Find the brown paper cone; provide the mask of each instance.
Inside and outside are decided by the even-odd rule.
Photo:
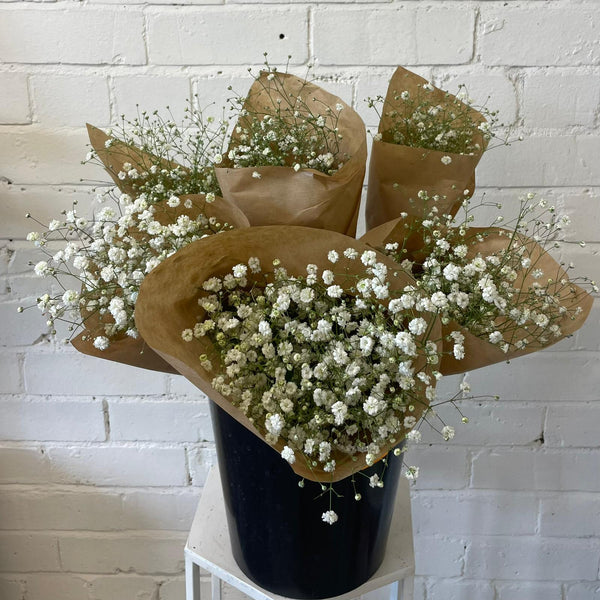
[[[278,74],[288,92],[297,96],[301,89],[304,100],[311,105],[312,112],[327,117],[325,109],[339,104],[343,106],[338,123],[339,131],[343,138],[340,143],[342,153],[350,157],[336,173],[329,175],[308,168],[296,172],[290,167],[253,167],[234,169],[225,162],[225,167],[217,168],[216,172],[223,196],[238,205],[247,216],[251,225],[299,225],[340,232],[355,237],[367,152],[365,126],[358,114],[340,99],[315,85],[289,74]],[[244,107],[258,113],[272,113],[276,91],[272,92],[271,100],[262,86],[269,86],[268,73],[263,72],[251,88]],[[254,172],[260,173],[260,180],[252,176]],[[234,134],[230,147],[237,144]]]
[[[383,109],[383,115],[378,129],[383,141],[373,141],[370,161],[366,213],[367,230],[399,217],[403,211],[410,215],[422,216],[424,207],[417,195],[420,190],[427,191],[430,197],[436,194],[443,198],[436,203],[441,213],[455,214],[464,198],[464,190],[468,189],[472,193],[475,186],[475,169],[487,145],[482,135],[477,135],[473,142],[479,143],[481,151],[473,155],[462,155],[434,150],[404,146],[390,143],[389,130],[393,122],[388,113],[392,107],[401,111],[402,104],[395,101],[394,96],[406,89],[413,97],[427,80],[399,66],[391,78]],[[430,96],[438,103],[444,105],[456,97],[435,87]],[[485,121],[484,117],[474,109],[469,109],[474,121]],[[449,156],[453,161],[447,165],[441,162],[443,156]]]
[[[579,315],[572,317],[567,313],[555,323],[561,328],[561,337],[555,337],[544,343],[532,341],[522,350],[513,349],[506,353],[501,350],[499,346],[477,336],[453,321],[442,326],[444,351],[439,372],[445,375],[455,374],[473,370],[528,354],[550,346],[573,333],[582,326],[588,315],[594,300],[585,290],[573,283],[563,286],[560,281],[569,277],[555,260],[535,241],[520,236],[527,249],[526,254],[537,267],[543,270],[545,278],[551,277],[557,283],[549,288],[550,293],[560,295],[560,305],[569,311],[573,311],[579,306],[582,310]],[[383,248],[388,243],[398,242],[408,249],[407,258],[421,263],[426,256],[421,253],[420,236],[413,234],[406,240],[405,223],[412,222],[410,216],[406,219],[396,219],[372,229],[359,239],[377,249]],[[500,228],[469,228],[465,240],[473,239],[480,234],[484,236],[483,241],[468,244],[468,257],[473,258],[479,254],[485,257],[507,248],[510,242],[510,236],[499,234],[508,231]],[[446,339],[452,331],[460,331],[464,336],[465,357],[460,360],[455,359],[452,352],[453,342]],[[502,317],[497,320],[498,325],[512,323],[515,329],[511,341],[514,343],[525,338],[531,339],[531,333],[519,326],[508,317]],[[535,280],[530,271],[523,271],[513,284],[515,288],[528,291]]]
[[[351,273],[362,273],[364,268],[360,261],[350,261],[341,254],[348,247],[355,247],[360,253],[370,247],[338,233],[302,227],[271,226],[267,227],[253,227],[206,238],[187,246],[165,261],[150,273],[142,284],[136,307],[136,323],[143,337],[154,350],[227,412],[264,441],[264,431],[258,430],[230,400],[212,388],[211,381],[223,365],[219,365],[209,373],[200,366],[199,355],[208,354],[216,365],[213,346],[207,338],[186,342],[181,339],[181,332],[203,319],[203,312],[197,301],[202,292],[202,283],[214,276],[221,277],[230,272],[235,264],[246,263],[250,257],[257,256],[265,267],[271,265],[273,258],[278,258],[292,276],[306,275],[306,264],[313,263],[323,268],[328,264],[327,253],[334,248],[341,256],[335,271],[342,273],[347,266]],[[291,467],[299,476],[316,481],[337,481],[365,467],[364,455],[358,455],[354,461],[350,455],[338,453],[334,455],[337,467],[334,474],[310,467],[299,457]],[[424,315],[432,324],[431,339],[438,342],[442,327],[432,315]],[[394,289],[400,289],[414,280],[408,276],[400,275],[393,282]],[[393,270],[396,264],[384,255],[379,260]],[[423,405],[417,406],[413,415],[418,419],[426,403],[423,393]],[[280,452],[286,442],[280,441],[274,448]],[[415,360],[418,369],[427,363],[423,358],[420,364]],[[388,452],[394,444],[382,450],[382,456]],[[260,274],[257,283],[264,285],[264,280]],[[248,282],[252,283],[252,274],[248,274]]]
[[[550,277],[557,283],[549,287],[550,293],[557,294],[560,299],[560,305],[569,311],[573,311],[580,306],[582,310],[578,315],[570,316],[568,312],[555,322],[561,328],[561,335],[545,342],[533,341],[521,350],[509,350],[506,354],[496,345],[474,335],[466,329],[452,322],[443,326],[444,340],[451,331],[459,330],[465,337],[464,345],[465,358],[457,361],[452,354],[451,344],[445,347],[440,370],[445,376],[473,370],[535,352],[552,345],[572,334],[583,325],[592,307],[593,297],[580,287],[573,283],[564,286],[559,282],[569,277],[558,263],[535,241],[522,237],[523,242],[528,248],[526,255],[544,272],[544,282]],[[472,235],[485,234],[486,238],[481,242],[469,246],[468,257],[474,257],[479,254],[484,257],[498,252],[508,246],[510,237],[498,233],[503,229],[493,228],[473,228],[469,230]],[[531,333],[508,317],[501,317],[495,322],[502,324],[508,322],[514,325],[515,329],[511,339],[513,343],[526,338],[531,339]],[[513,285],[516,289],[529,290],[535,281],[529,269],[529,273],[521,273]]]
[[[98,314],[86,315],[82,313],[84,317],[84,330],[70,342],[79,351],[85,354],[142,368],[170,373],[178,373],[175,369],[152,350],[146,343],[142,337],[135,339],[123,334],[112,339],[109,347],[105,350],[99,350],[93,345],[94,333],[102,325]],[[157,221],[164,225],[175,222],[181,214],[186,214],[195,219],[199,214],[203,214],[210,218],[215,218],[218,223],[223,224],[227,223],[235,228],[243,228],[249,226],[247,218],[238,208],[222,198],[216,198],[214,202],[207,203],[204,194],[181,196],[182,205],[173,209],[164,203],[155,204],[155,216]],[[183,202],[187,199],[191,199],[194,206],[190,209],[183,209]],[[144,232],[131,232],[139,239],[148,234]]]

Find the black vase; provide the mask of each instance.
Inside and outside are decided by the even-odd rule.
[[[340,517],[332,526],[322,521],[321,515],[330,508],[330,493],[323,494],[320,483],[305,480],[303,489],[298,486],[300,479],[278,453],[211,401],[210,406],[233,555],[240,569],[254,582],[268,591],[291,598],[313,599],[328,598],[347,593],[367,581],[379,567],[384,556],[403,457],[389,453],[386,468],[382,460],[371,467],[354,476],[354,486],[350,477],[334,484],[335,493],[332,499],[332,508]],[[382,473],[385,467],[384,488],[370,487],[368,476]],[[359,502],[354,499],[357,492],[363,497]]]

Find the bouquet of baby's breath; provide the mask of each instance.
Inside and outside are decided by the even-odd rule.
[[[368,100],[369,106],[375,108],[380,118],[378,132],[374,137],[370,163],[368,196],[366,209],[367,229],[371,228],[396,218],[403,212],[420,216],[421,204],[414,202],[419,191],[424,190],[443,199],[443,212],[455,214],[462,202],[464,189],[472,193],[475,186],[475,168],[491,139],[498,136],[496,129],[498,122],[497,113],[484,107],[475,108],[462,87],[457,96],[435,87],[422,78],[399,66],[390,81],[386,96]]]
[[[584,321],[591,307],[592,299],[577,283],[582,283],[597,292],[596,284],[585,277],[570,278],[574,265],[559,265],[546,251],[559,247],[558,237],[561,230],[570,221],[566,215],[558,215],[555,208],[542,199],[534,203],[533,193],[520,199],[520,208],[514,220],[508,223],[500,213],[489,227],[472,227],[479,209],[503,208],[483,201],[473,206],[469,197],[463,201],[463,210],[459,217],[439,213],[437,197],[420,192],[418,198],[426,218],[422,219],[404,213],[396,220],[374,229],[364,236],[363,240],[381,248],[416,278],[420,288],[433,298],[442,322],[446,344],[452,344],[459,338],[465,346],[458,352],[444,354],[440,370],[445,374],[461,372],[538,350],[558,341],[578,328]]]
[[[313,82],[278,70],[265,62],[265,69],[255,76],[248,94],[229,99],[234,125],[228,149],[216,171],[224,197],[234,202],[244,211],[252,225],[277,224],[303,225],[338,231],[354,236],[366,160],[366,133],[364,124],[356,112],[339,98],[325,91]]]
[[[128,119],[122,116],[120,123],[106,133],[88,124],[88,130],[92,147],[85,161],[100,163],[107,171],[119,189],[135,198],[142,196],[150,204],[185,195],[202,193],[220,196],[220,190],[214,171],[214,163],[221,162],[227,136],[227,122],[217,122],[211,117],[204,117],[203,112],[188,101],[182,123],[176,123],[172,116],[164,118],[157,110],[150,114],[142,110],[135,119]]]
[[[61,291],[58,295],[47,293],[38,298],[37,306],[45,314],[50,331],[56,332],[56,322],[65,322],[72,336],[79,333],[72,343],[83,352],[146,367],[172,371],[170,367],[148,350],[143,357],[144,344],[135,326],[134,313],[139,286],[146,275],[163,260],[191,242],[236,226],[247,226],[247,221],[238,209],[215,194],[219,190],[213,168],[214,152],[222,148],[225,132],[223,124],[213,128],[203,124],[201,113],[189,111],[185,127],[181,128],[155,114],[151,117],[144,113],[134,121],[123,121],[122,129],[116,128],[118,139],[88,125],[93,149],[88,155],[87,161],[100,160],[121,190],[105,189],[96,196],[100,206],[91,220],[78,213],[75,206],[47,224],[38,223],[44,230],[29,233],[28,239],[36,244],[45,256],[33,267],[36,275],[55,278]]]

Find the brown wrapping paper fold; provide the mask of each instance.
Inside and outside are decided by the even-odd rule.
[[[350,261],[341,255],[347,247],[355,247],[360,253],[370,247],[338,233],[302,227],[266,226],[233,231],[206,238],[187,246],[165,261],[150,273],[142,284],[136,307],[136,324],[147,343],[161,356],[237,420],[262,439],[265,431],[259,431],[231,401],[212,388],[211,381],[220,368],[207,372],[200,365],[199,356],[206,353],[216,365],[212,344],[207,338],[186,342],[181,339],[181,331],[195,325],[198,315],[202,321],[203,312],[196,301],[202,292],[202,283],[211,277],[226,275],[235,264],[246,263],[250,257],[258,256],[265,271],[269,271],[273,258],[278,258],[291,275],[306,275],[306,264],[315,263],[320,269],[332,266],[327,260],[327,253],[334,248],[341,256],[335,267],[336,273],[343,273],[346,266],[353,273],[363,273],[364,267],[360,261]],[[365,467],[364,456],[360,454],[355,461],[349,455],[338,453],[334,456],[337,465],[334,475],[317,469],[310,470],[301,456],[291,467],[299,476],[316,481],[337,481]],[[441,327],[439,321],[430,315],[424,315],[432,324],[432,340],[440,341]],[[400,289],[411,282],[412,278],[401,275],[393,281],[393,289]],[[393,271],[395,263],[385,256],[379,258]],[[414,415],[418,420],[425,404],[417,406]],[[414,362],[417,368],[426,367],[425,359]],[[280,441],[274,448],[280,452],[286,442]],[[382,456],[388,452],[394,444],[382,450]],[[250,285],[253,277],[249,272],[248,280]]]
[[[93,344],[92,332],[100,324],[98,315],[93,315],[85,318],[85,330],[74,338],[71,343],[82,353],[142,368],[170,373],[178,373],[175,369],[154,352],[146,343],[142,337],[134,339],[124,334],[111,340],[110,346],[105,350],[99,350]],[[156,205],[156,220],[163,224],[174,223],[178,216],[185,213],[195,219],[202,212],[209,218],[213,217],[221,224],[227,223],[236,228],[249,227],[248,222],[244,214],[236,207],[222,198],[217,198],[211,203],[206,203],[204,195],[181,196],[182,204],[176,208],[171,208],[164,204]],[[186,199],[193,199],[193,208],[188,210],[181,207]],[[139,232],[136,236],[146,235]]]
[[[444,351],[439,371],[446,376],[473,370],[528,354],[552,345],[573,333],[582,326],[590,311],[593,303],[593,297],[580,287],[573,283],[563,287],[559,282],[569,277],[558,263],[536,241],[520,236],[528,249],[526,254],[536,266],[544,271],[544,278],[550,277],[557,283],[548,289],[552,293],[559,293],[561,306],[571,311],[580,306],[583,311],[573,318],[567,314],[555,322],[561,329],[561,337],[554,337],[545,343],[531,341],[523,350],[511,350],[505,353],[496,345],[471,333],[469,330],[453,321],[442,326]],[[376,249],[384,247],[386,243],[396,242],[403,243],[408,250],[407,258],[421,262],[425,256],[419,252],[422,248],[419,236],[414,234],[406,241],[405,219],[399,218],[384,224],[367,232],[360,240]],[[482,234],[486,237],[483,241],[468,244],[468,257],[473,258],[479,254],[483,257],[496,253],[508,246],[511,238],[498,233],[507,229],[491,228],[469,228],[466,240]],[[464,336],[465,357],[461,360],[456,360],[452,353],[453,342],[446,341],[447,336],[453,331],[460,331]],[[508,317],[502,317],[497,320],[499,324],[509,322],[514,324],[515,329],[511,341],[515,342],[531,336],[524,328],[519,326]],[[513,284],[516,289],[528,290],[535,280],[529,271],[526,275],[523,271]]]
[[[123,169],[124,163],[129,163],[140,172],[148,169],[158,162],[165,168],[170,169],[177,167],[185,172],[186,168],[172,161],[161,160],[137,147],[129,145],[115,138],[109,136],[101,130],[88,123],[87,128],[89,138],[92,146],[105,168],[117,187],[123,192],[135,196],[135,192],[128,180],[120,180],[118,175]],[[107,148],[107,142],[111,142]]]
[[[350,157],[336,173],[329,175],[309,168],[295,172],[292,167],[275,166],[251,167],[234,169],[226,160],[223,167],[215,170],[224,197],[238,205],[247,216],[251,225],[298,225],[330,230],[355,236],[367,154],[365,125],[357,113],[340,99],[315,85],[289,74],[278,74],[288,92],[297,95],[303,88],[302,97],[311,107],[313,114],[320,114],[327,118],[326,107],[334,108],[337,103],[343,106],[338,123],[339,131],[343,137],[340,143],[341,153]],[[268,73],[263,72],[251,88],[244,107],[256,113],[272,112],[276,92],[272,91],[272,100],[262,86],[269,86]],[[234,132],[230,146],[237,144]],[[252,176],[254,172],[260,173],[261,179]]]
[[[398,217],[403,211],[410,215],[423,216],[423,203],[418,201],[417,195],[420,190],[428,191],[430,197],[436,194],[446,198],[436,203],[441,213],[455,214],[464,198],[463,190],[468,189],[472,193],[475,186],[475,169],[486,147],[486,142],[481,134],[474,139],[480,145],[481,151],[473,155],[462,155],[421,148],[411,147],[390,143],[389,130],[393,122],[388,114],[390,107],[401,110],[402,102],[394,100],[394,96],[405,90],[414,96],[426,80],[399,66],[390,80],[378,132],[383,136],[381,141],[374,140],[371,151],[366,209],[366,224],[368,230]],[[435,87],[430,96],[440,104],[448,104],[447,93]],[[469,109],[474,121],[485,121],[484,117],[474,109]],[[447,165],[441,162],[443,156],[449,156],[453,161]]]

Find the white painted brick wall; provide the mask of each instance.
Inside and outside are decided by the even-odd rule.
[[[322,85],[354,105],[371,129],[378,123],[362,99],[384,94],[393,68],[400,63],[453,92],[463,82],[476,101],[500,110],[500,120],[526,136],[524,141],[486,153],[478,170],[478,189],[511,213],[519,195],[533,190],[572,216],[562,257],[576,262],[580,272],[600,278],[600,11],[598,0],[322,0],[180,0],[89,0],[85,3],[0,1],[0,600],[184,600],[183,543],[210,466],[216,461],[206,399],[183,378],[152,373],[86,357],[44,337],[43,319],[32,311],[18,317],[14,308],[38,295],[40,282],[30,274],[28,263],[37,256],[24,238],[33,225],[22,217],[28,211],[46,222],[77,199],[83,212],[92,206],[94,182],[107,180],[101,169],[79,164],[86,152],[85,121],[101,126],[116,122],[120,115],[169,106],[177,119],[182,115],[186,96],[193,92],[215,117],[233,88],[242,94],[249,82],[246,66],[261,64],[264,50],[275,65],[291,54],[293,70],[299,74],[313,61]],[[412,496],[417,568],[414,600],[594,600],[600,597],[600,309],[597,302],[584,329],[548,351],[468,374],[475,393],[500,395],[502,399],[460,404],[471,422],[464,426],[456,413],[442,409],[439,413],[458,430],[451,444],[428,432],[422,445],[410,450],[406,461],[422,468]],[[440,383],[439,397],[449,398],[457,389],[461,376]],[[225,600],[240,600],[240,594],[225,585]],[[209,594],[209,580],[203,576],[203,594]],[[363,600],[384,600],[382,591]]]

